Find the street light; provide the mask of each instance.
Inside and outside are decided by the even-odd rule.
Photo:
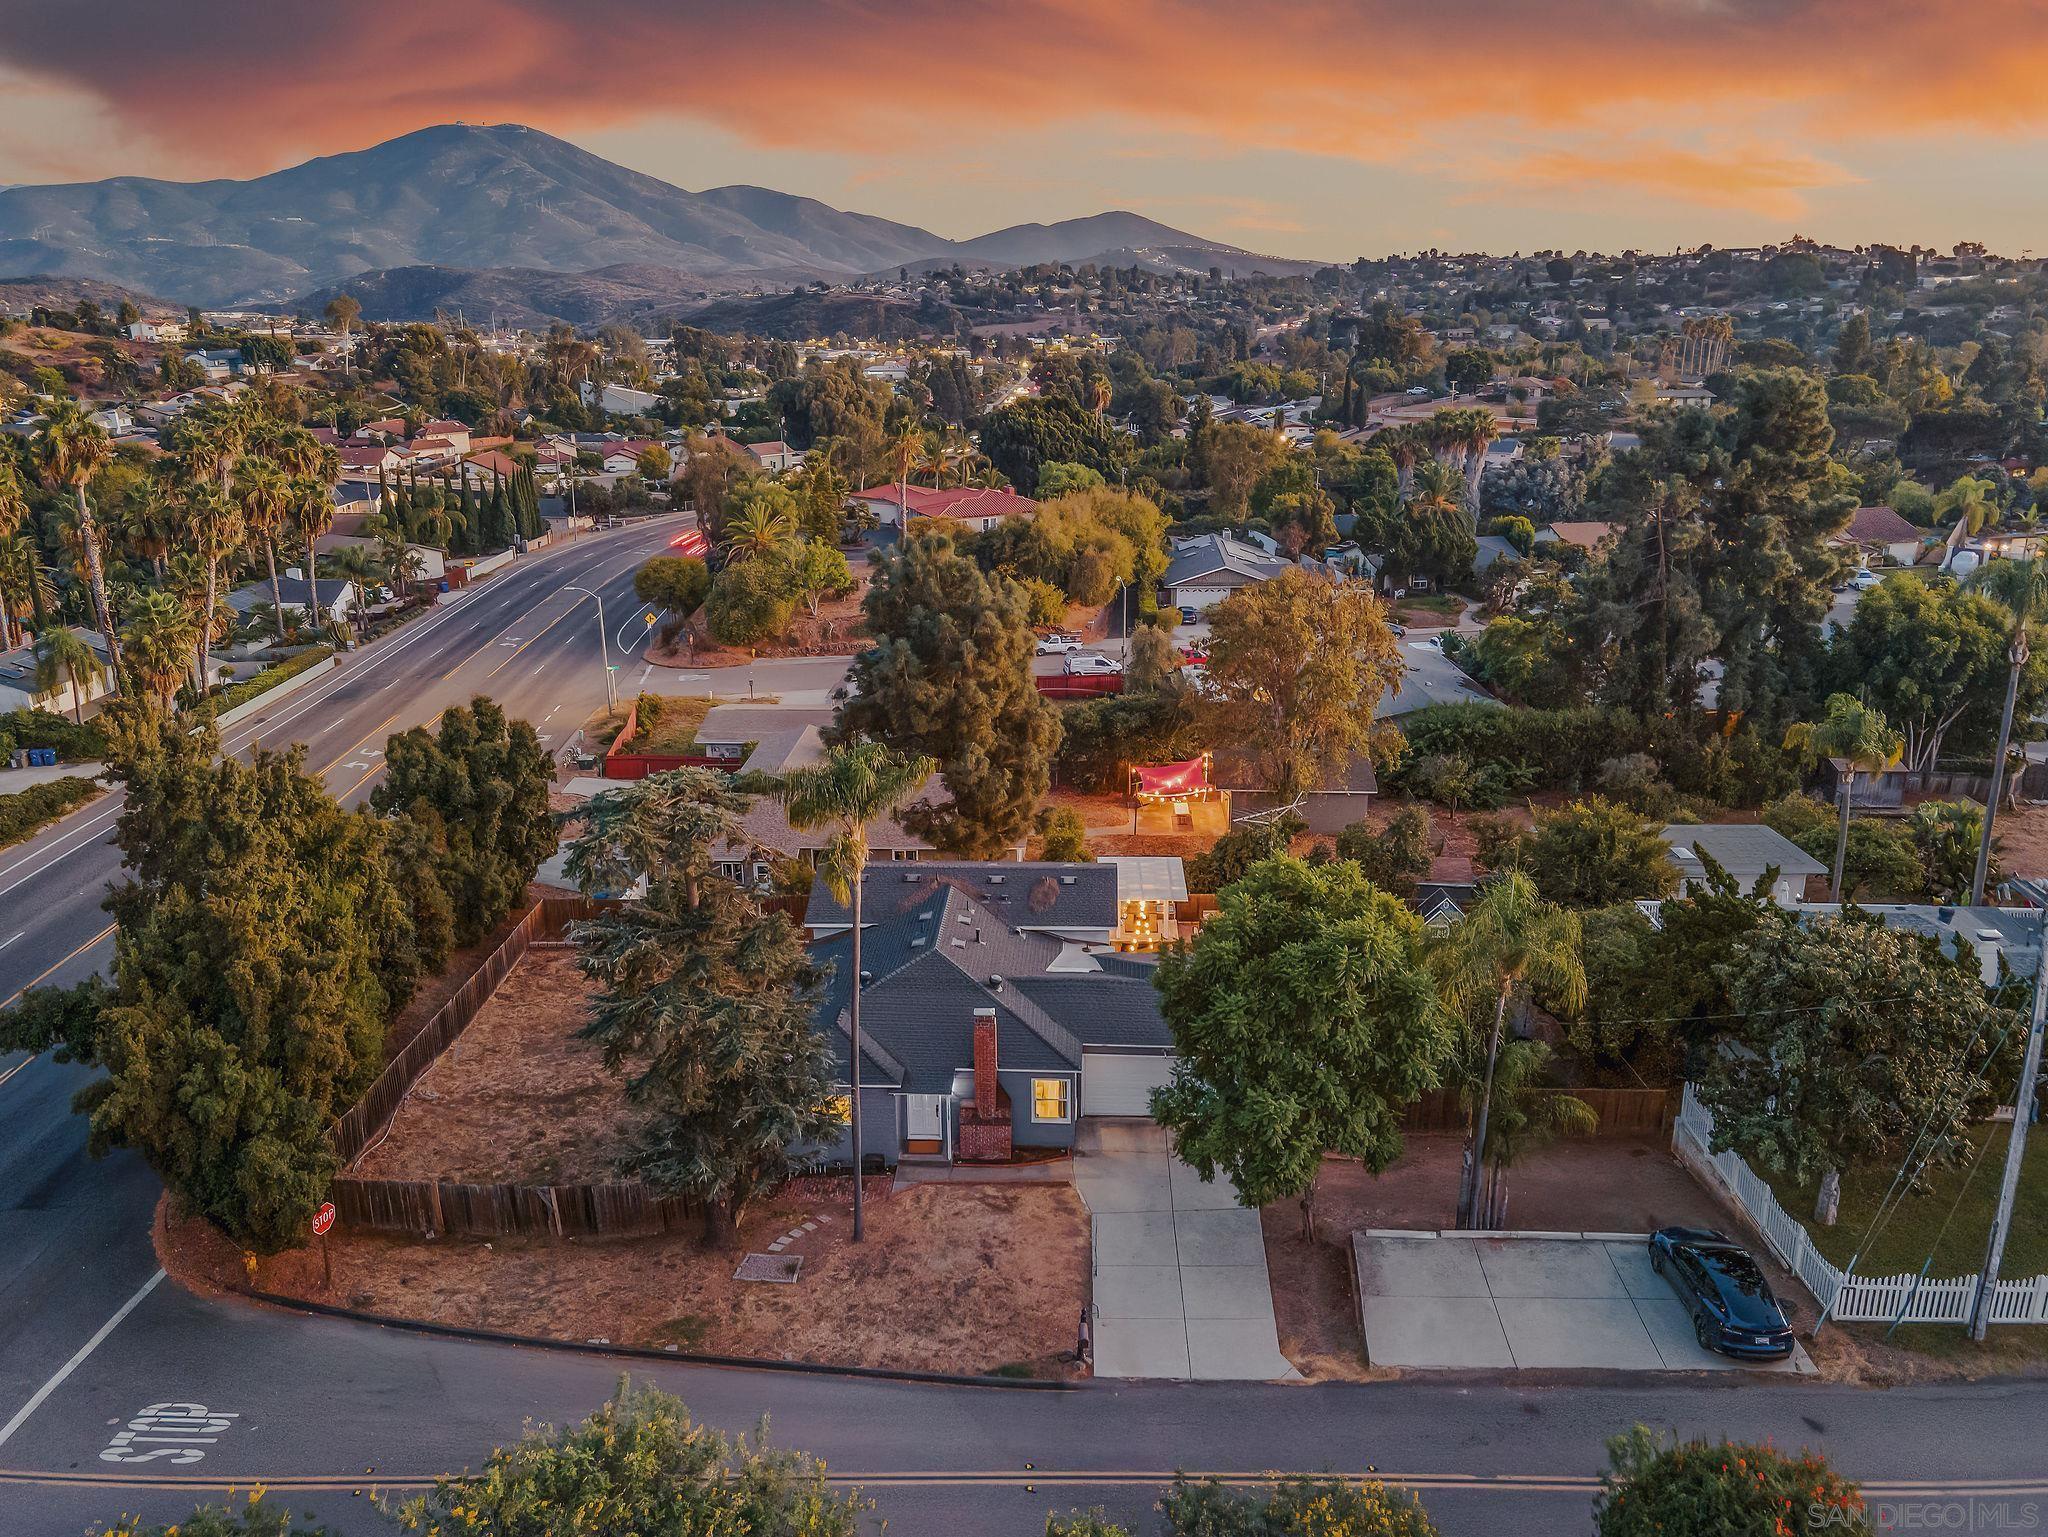
[[[593,590],[566,583],[563,590],[580,593],[592,597],[596,605],[601,651],[607,695],[608,715],[616,716],[615,686],[609,661],[609,651],[601,595]]]

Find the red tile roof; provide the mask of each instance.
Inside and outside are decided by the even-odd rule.
[[[938,490],[908,485],[904,497],[910,517],[980,519],[1034,513],[1038,504],[1033,500],[1008,490],[969,487]],[[897,488],[891,485],[871,489],[857,494],[857,499],[882,502],[894,507],[898,501]]]

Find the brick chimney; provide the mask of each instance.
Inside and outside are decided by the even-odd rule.
[[[996,1011],[992,1008],[975,1008],[972,1041],[975,1110],[981,1118],[993,1118],[996,1113],[998,1086],[998,1040]]]

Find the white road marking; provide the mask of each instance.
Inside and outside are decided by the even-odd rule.
[[[33,852],[0,871],[0,876],[9,875],[40,859],[42,863],[25,875],[0,889],[0,895],[5,895],[56,864],[82,846],[75,841],[84,836],[89,840],[119,815],[122,805],[118,803],[92,817],[45,848]],[[115,795],[117,802],[124,803],[124,796],[118,790]]]
[[[115,1434],[98,1456],[102,1462],[133,1464],[166,1461],[174,1465],[191,1465],[204,1459],[202,1447],[217,1444],[221,1432],[229,1430],[239,1414],[213,1410],[197,1402],[175,1401],[148,1405]],[[156,1443],[144,1449],[138,1443]]]
[[[0,950],[4,950],[13,943],[20,939],[24,935],[26,931],[19,931],[4,941],[0,941]]]
[[[13,1077],[37,1059],[36,1055],[32,1054],[16,1065],[0,1075],[0,1087],[4,1087],[7,1082]]]
[[[165,1277],[165,1272],[159,1268],[94,1334],[67,1363],[56,1372],[0,1430],[0,1447],[16,1432],[42,1404],[93,1352],[113,1331],[156,1287]]]
[[[530,676],[538,674],[546,665],[546,661],[544,660],[535,666],[530,672]]]

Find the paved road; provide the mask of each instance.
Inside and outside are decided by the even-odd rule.
[[[1636,1421],[1824,1445],[1850,1473],[1871,1480],[1978,1484],[2048,1504],[2048,1460],[2036,1428],[2048,1420],[2048,1383],[1868,1392],[1688,1379],[1525,1388],[1482,1379],[1340,1387],[1097,1384],[1059,1396],[674,1367],[652,1373],[708,1419],[738,1430],[772,1412],[777,1439],[827,1456],[836,1474],[870,1484],[897,1534],[1035,1534],[1047,1509],[1096,1506],[1140,1522],[1169,1471],[1376,1470],[1419,1483],[1449,1534],[1581,1532],[1605,1436]],[[265,1477],[348,1534],[386,1532],[369,1491],[477,1463],[528,1419],[571,1421],[602,1401],[618,1362],[444,1341],[191,1297],[158,1280],[145,1234],[157,1183],[132,1154],[91,1161],[68,1101],[85,1072],[43,1060],[1,1064],[0,1185],[0,1537],[71,1534],[127,1510],[167,1520],[225,1485]],[[598,587],[615,634],[633,635],[629,571],[668,531],[637,530],[589,539],[522,564],[368,651],[229,739],[299,739],[336,793],[359,799],[374,781],[385,736],[486,691],[561,744],[602,697],[594,611],[562,584]],[[105,837],[114,807],[105,803],[0,860],[0,999],[34,979],[69,980],[104,959],[98,898],[116,870]],[[215,1442],[198,1448],[115,1440],[149,1404],[203,1404],[226,1420]],[[791,695],[827,686],[840,664],[811,661],[757,666],[756,688]],[[655,670],[647,686],[694,693],[699,680]],[[196,1448],[202,1460],[105,1461]],[[626,659],[619,678],[630,693],[644,665]],[[735,693],[728,673],[702,681],[704,691]]]

